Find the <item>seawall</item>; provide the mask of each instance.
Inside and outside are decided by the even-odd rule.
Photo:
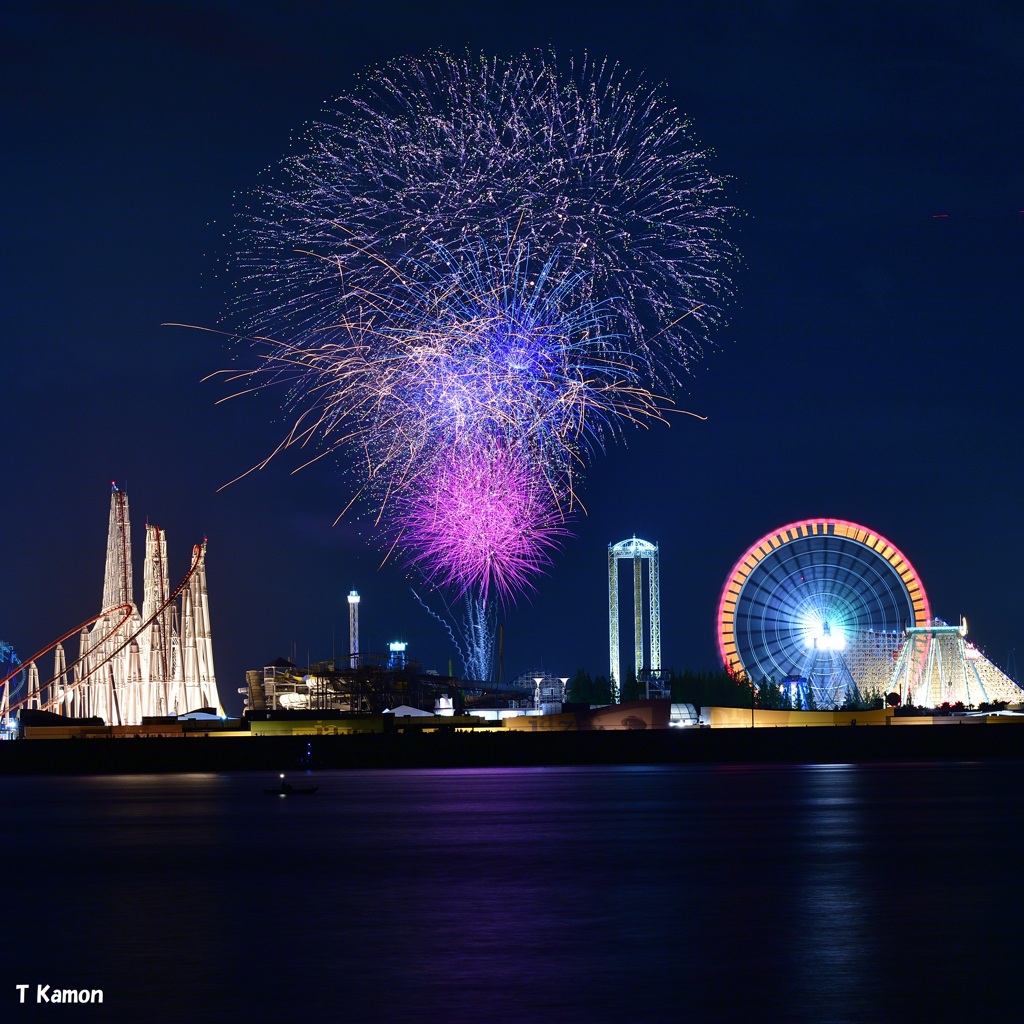
[[[318,769],[457,768],[619,764],[752,763],[840,763],[1009,759],[1024,757],[1024,728],[950,724],[944,727],[903,728],[860,726],[826,728],[637,730],[551,733],[507,732],[318,736],[23,740],[0,743],[0,774],[68,774],[245,771]]]

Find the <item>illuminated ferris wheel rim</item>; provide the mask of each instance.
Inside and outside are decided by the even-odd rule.
[[[901,550],[879,533],[849,520],[832,518],[812,518],[793,522],[766,534],[749,547],[734,565],[728,576],[719,601],[717,619],[717,639],[719,656],[724,666],[735,675],[744,672],[735,630],[736,607],[745,584],[754,569],[771,553],[794,541],[817,536],[834,536],[863,545],[885,560],[897,574],[906,589],[913,610],[915,627],[928,625],[932,616],[926,593],[916,571]]]

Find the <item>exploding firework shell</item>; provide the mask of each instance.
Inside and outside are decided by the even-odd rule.
[[[729,271],[736,255],[720,229],[732,210],[724,200],[723,178],[711,171],[709,154],[694,143],[688,126],[657,89],[635,80],[612,63],[584,58],[561,67],[553,54],[536,53],[511,59],[454,57],[439,52],[422,59],[400,59],[369,75],[358,92],[340,99],[304,135],[301,151],[284,159],[282,175],[256,190],[239,214],[239,253],[234,272],[243,284],[251,330],[275,333],[289,341],[333,322],[339,297],[351,287],[377,295],[387,290],[390,261],[422,258],[433,243],[455,250],[472,237],[522,239],[543,256],[562,250],[596,294],[609,300],[634,351],[648,361],[655,379],[669,380],[692,359],[733,291]]]
[[[393,520],[400,532],[409,564],[433,584],[453,589],[460,595],[469,591],[485,605],[493,592],[504,602],[531,586],[533,577],[551,563],[552,554],[569,534],[565,520],[544,476],[520,453],[511,452],[500,445],[462,447],[436,466],[420,490],[400,498]]]
[[[579,296],[586,280],[559,267],[557,259],[531,261],[529,248],[521,242],[496,253],[480,242],[454,253],[437,246],[430,266],[419,265],[397,282],[380,308],[383,325],[377,342],[388,368],[379,379],[388,381],[374,416],[399,428],[384,434],[374,425],[368,436],[389,438],[388,450],[428,452],[501,439],[506,448],[526,450],[551,476],[565,474],[573,463],[582,465],[625,420],[644,420],[660,416],[659,400],[640,385],[640,370],[609,329],[612,318],[608,304],[591,302]]]
[[[723,182],[663,94],[608,63],[583,59],[560,67],[553,54],[536,53],[507,60],[438,55],[398,61],[368,76],[359,91],[338,101],[239,211],[234,275],[240,296],[237,325],[259,338],[267,360],[251,384],[288,380],[295,423],[282,446],[316,444],[341,453],[357,494],[418,571],[434,582],[471,594],[482,610],[492,590],[504,599],[527,587],[565,535],[564,513],[572,508],[575,473],[627,422],[659,418],[666,402],[654,391],[688,365],[731,294],[732,249],[720,230],[731,210],[723,201]]]
[[[430,262],[400,260],[388,289],[380,295],[349,294],[350,320],[315,333],[303,346],[270,343],[264,369],[289,379],[300,429],[292,436],[303,443],[312,435],[344,451],[354,486],[377,517],[392,494],[411,486],[454,449],[496,443],[527,453],[554,491],[562,490],[625,420],[642,421],[661,416],[661,401],[640,385],[640,370],[609,329],[613,317],[608,306],[579,297],[585,280],[564,270],[557,255],[545,261],[532,260],[526,243],[510,243],[495,251],[479,240],[455,252],[433,246]]]

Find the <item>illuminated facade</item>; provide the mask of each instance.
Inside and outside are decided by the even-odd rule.
[[[406,659],[407,643],[403,641],[389,642],[389,647],[388,670],[401,670],[405,668],[406,664]]]
[[[172,590],[168,571],[166,533],[158,527],[147,523],[141,614],[134,602],[128,495],[115,485],[112,489],[101,615],[79,633],[79,659],[67,667],[62,644],[56,644],[54,679],[40,689],[36,684],[36,706],[73,717],[98,716],[111,725],[140,725],[143,717],[174,715],[209,707],[223,715],[215,677],[205,567],[206,542],[194,547],[191,568],[180,584]]]
[[[651,676],[657,677],[661,670],[659,560],[659,545],[633,537],[608,547],[610,675],[614,701],[619,699],[623,677],[621,672],[619,606],[618,561],[627,558],[633,562],[634,600],[634,669],[638,680],[645,671]],[[648,563],[649,663],[645,664],[643,569],[644,560]]]

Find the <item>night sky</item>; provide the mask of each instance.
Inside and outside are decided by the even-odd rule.
[[[5,485],[0,633],[24,657],[100,609],[110,481],[126,484],[134,523],[136,587],[141,601],[142,527],[147,518],[167,530],[174,581],[186,573],[192,544],[207,536],[211,617],[219,688],[228,710],[240,711],[243,673],[281,656],[324,658],[347,648],[347,591],[362,592],[362,649],[376,652],[400,637],[423,666],[444,672],[456,653],[441,628],[416,605],[400,565],[386,564],[359,520],[331,524],[350,498],[343,478],[326,460],[292,475],[302,458],[286,452],[261,472],[217,490],[275,449],[287,426],[275,395],[216,404],[227,389],[202,378],[233,363],[229,346],[214,334],[161,326],[167,320],[217,328],[229,298],[222,267],[235,200],[287,151],[292,137],[367,66],[438,47],[507,56],[537,47],[611,57],[663,86],[731,182],[730,200],[745,213],[729,229],[744,258],[728,323],[677,401],[708,419],[676,418],[673,426],[635,432],[591,468],[582,493],[590,513],[536,591],[505,615],[505,677],[531,669],[607,671],[606,545],[634,534],[661,544],[663,662],[678,669],[715,667],[715,612],[720,590],[735,560],[757,538],[795,519],[839,516],[868,526],[898,545],[918,572],[937,616],[969,619],[972,639],[1004,667],[1021,637],[1024,554],[1020,524],[1024,197],[1024,8],[1007,2],[761,3],[459,3],[57,2],[10,0],[1,16],[3,56],[3,444]]]

